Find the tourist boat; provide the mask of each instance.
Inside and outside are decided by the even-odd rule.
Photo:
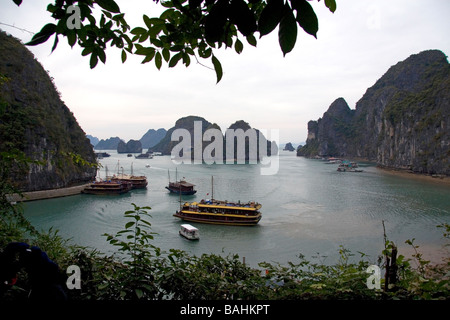
[[[135,156],[135,159],[153,159],[153,156],[151,154],[147,153],[143,154],[139,154],[138,156]]]
[[[262,205],[256,202],[250,202],[246,203],[215,200],[213,196],[210,200],[202,200],[199,202],[189,202],[181,203],[181,194],[180,196],[180,210],[175,213],[174,216],[185,221],[213,224],[243,226],[252,226],[258,224],[262,216],[261,212],[259,211]]]
[[[179,234],[184,237],[190,240],[198,240],[199,238],[199,230],[191,225],[189,224],[182,224],[180,227]]]
[[[361,172],[364,170],[358,169],[358,165],[356,162],[352,162],[345,160],[338,166],[337,171],[342,172]]]
[[[104,181],[94,182],[89,185],[82,190],[82,193],[88,194],[103,195],[116,195],[125,193],[131,190],[132,186],[131,183],[126,182],[122,181],[114,181],[108,180],[110,181]]]
[[[148,183],[146,176],[137,176],[125,174],[121,173],[122,174],[115,175],[110,179],[113,181],[121,181],[130,183],[132,185],[132,189],[142,189],[147,187]]]
[[[117,176],[115,173],[112,177],[106,177],[112,181],[122,181],[127,183],[131,183],[132,187],[132,189],[142,189],[147,187],[148,183],[146,176],[137,176],[133,175],[133,164],[131,164],[131,174],[124,174],[123,171],[123,167],[122,169],[122,173],[117,172]],[[120,166],[119,162],[118,160],[117,168],[121,167]]]
[[[164,187],[172,193],[183,195],[193,195],[198,191],[194,189],[195,185],[186,181],[184,177],[178,181],[172,182],[170,182],[170,172],[169,175],[169,181],[168,186]]]
[[[327,164],[338,164],[342,163],[342,160],[338,158],[331,157],[324,163]]]

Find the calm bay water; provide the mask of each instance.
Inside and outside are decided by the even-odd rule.
[[[122,229],[126,222],[122,213],[132,209],[131,203],[141,206],[150,206],[152,231],[157,233],[153,244],[167,251],[171,248],[181,249],[197,255],[204,253],[228,254],[235,253],[254,266],[263,261],[273,261],[283,263],[296,260],[299,253],[304,254],[308,259],[319,254],[322,261],[333,263],[338,260],[338,250],[341,245],[355,253],[359,251],[369,255],[374,263],[384,247],[382,221],[384,221],[388,238],[396,242],[401,252],[410,253],[410,247],[404,244],[405,240],[414,238],[424,256],[435,258],[449,253],[441,248],[445,242],[438,224],[450,223],[450,187],[442,184],[390,175],[368,163],[361,163],[362,173],[342,173],[336,171],[337,166],[326,164],[322,161],[297,157],[291,152],[280,152],[280,169],[276,175],[266,176],[260,175],[260,165],[175,165],[167,155],[144,160],[110,152],[112,157],[101,159],[102,167],[108,167],[110,173],[117,170],[117,165],[129,174],[132,164],[135,175],[146,175],[149,182],[147,190],[134,190],[128,194],[113,196],[78,195],[69,197],[28,202],[24,206],[26,217],[39,229],[47,230],[51,227],[58,229],[60,234],[78,244],[94,247],[103,252],[109,252],[113,249],[102,234],[107,233],[113,234]],[[191,242],[179,236],[178,232],[181,221],[171,215],[179,208],[179,196],[170,194],[165,188],[168,182],[168,170],[170,170],[171,180],[175,180],[175,167],[178,171],[178,178],[183,177],[196,185],[197,195],[182,197],[189,202],[211,197],[206,194],[211,192],[211,176],[214,176],[214,198],[224,200],[247,201],[252,200],[262,203],[263,218],[256,227],[219,226],[191,223],[200,229],[201,239],[197,242]],[[106,176],[103,168],[100,176]]]

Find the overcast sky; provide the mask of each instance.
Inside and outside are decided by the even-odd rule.
[[[258,47],[254,48],[244,42],[244,52],[239,55],[231,49],[216,52],[224,70],[223,79],[217,85],[214,71],[197,64],[194,59],[188,69],[180,63],[174,69],[164,66],[159,72],[152,62],[142,65],[140,57],[129,57],[125,65],[120,62],[120,51],[108,47],[106,66],[100,62],[94,70],[89,69],[89,57],[82,57],[78,46],[71,49],[66,40],[60,39],[58,47],[51,55],[52,39],[42,45],[29,48],[53,78],[64,102],[74,114],[84,131],[101,139],[118,136],[126,141],[141,138],[149,129],[170,128],[182,116],[197,115],[219,125],[223,131],[237,120],[246,120],[254,129],[279,129],[280,143],[306,141],[307,121],[319,119],[335,99],[343,97],[352,109],[368,88],[374,84],[391,66],[413,54],[430,49],[438,49],[450,55],[450,0],[337,0],[337,11],[333,14],[326,8],[323,1],[311,1],[319,20],[319,30],[317,39],[300,30],[294,50],[284,57],[278,45],[277,32],[258,40]],[[46,9],[51,0],[25,0],[19,8],[10,0],[0,0],[0,28],[25,42],[31,40],[32,34],[4,25],[11,25],[37,33],[43,25],[53,21]],[[116,0],[131,26],[143,25],[142,14],[146,13],[150,17],[159,15],[160,7],[149,0]]]

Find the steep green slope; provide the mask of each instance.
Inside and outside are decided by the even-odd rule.
[[[13,153],[23,153],[29,158],[36,161],[23,170],[15,170],[11,177],[14,183],[23,191],[31,191],[65,187],[88,181],[94,178],[96,174],[96,168],[88,164],[96,162],[94,152],[86,135],[69,109],[61,100],[60,96],[51,78],[34,57],[32,53],[18,40],[0,31],[0,152]]]

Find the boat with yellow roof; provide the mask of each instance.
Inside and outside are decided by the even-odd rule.
[[[245,203],[237,202],[232,202],[216,200],[213,197],[209,200],[202,200],[199,202],[188,202],[180,203],[180,210],[175,213],[174,216],[183,220],[188,221],[202,223],[226,225],[245,226],[252,226],[258,224],[262,216],[261,212],[259,211],[262,206],[261,204],[253,201]]]

